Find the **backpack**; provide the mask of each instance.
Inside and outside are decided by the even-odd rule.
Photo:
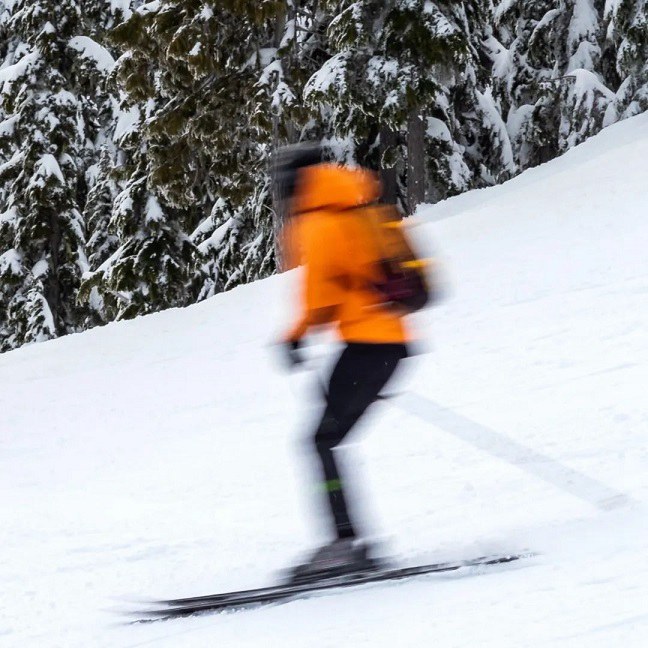
[[[373,287],[382,297],[383,302],[405,314],[409,314],[420,310],[434,300],[428,276],[430,260],[420,258],[414,250],[396,207],[385,205],[377,205],[365,210],[368,225],[378,249],[380,257],[379,262],[381,279],[373,283]]]

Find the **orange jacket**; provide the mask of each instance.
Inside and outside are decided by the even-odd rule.
[[[370,285],[380,277],[377,263],[380,257],[375,235],[364,216],[353,208],[377,201],[381,187],[374,175],[367,171],[328,164],[321,164],[303,169],[300,173],[298,192],[292,203],[293,216],[288,227],[285,249],[291,267],[300,263],[305,266],[301,295],[300,317],[286,338],[293,340],[301,338],[311,326],[336,323],[339,336],[346,342],[383,343],[403,343],[409,340],[401,315],[383,305],[378,294]]]

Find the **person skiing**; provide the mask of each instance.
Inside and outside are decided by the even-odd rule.
[[[308,561],[292,570],[292,578],[297,581],[370,569],[377,565],[350,516],[345,485],[348,476],[341,474],[335,454],[364,413],[377,399],[399,364],[408,354],[409,333],[404,320],[404,313],[386,303],[382,294],[375,287],[381,283],[381,256],[375,239],[361,212],[379,200],[381,189],[377,176],[366,170],[322,162],[321,151],[318,145],[299,145],[277,153],[274,172],[277,193],[287,204],[287,221],[284,228],[285,253],[291,266],[303,264],[300,312],[296,322],[284,337],[283,346],[289,365],[294,368],[304,362],[301,350],[304,338],[313,326],[334,326],[344,346],[328,381],[323,412],[312,437],[321,472],[321,488],[325,491],[334,538],[316,551]]]

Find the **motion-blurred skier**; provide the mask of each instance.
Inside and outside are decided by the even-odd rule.
[[[368,569],[375,566],[366,541],[361,539],[349,513],[345,491],[346,476],[340,474],[335,452],[370,405],[374,403],[402,359],[407,356],[410,337],[404,322],[404,311],[387,302],[385,293],[384,254],[379,248],[374,228],[368,224],[365,212],[369,208],[379,209],[380,183],[370,171],[321,162],[321,149],[316,145],[303,145],[282,150],[276,156],[274,175],[278,193],[287,204],[288,217],[285,229],[285,252],[291,265],[303,264],[304,270],[301,291],[301,310],[297,322],[285,337],[283,344],[290,366],[302,363],[301,346],[303,338],[311,327],[333,324],[345,346],[332,372],[326,391],[324,411],[313,435],[313,442],[321,468],[321,487],[326,493],[335,538],[317,550],[308,562],[297,567],[293,573],[296,581]]]

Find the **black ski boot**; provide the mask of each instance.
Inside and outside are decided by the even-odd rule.
[[[298,584],[366,572],[377,569],[381,566],[379,562],[369,556],[368,546],[364,541],[353,538],[336,539],[336,540],[317,549],[308,561],[290,570],[288,577],[288,582]]]

